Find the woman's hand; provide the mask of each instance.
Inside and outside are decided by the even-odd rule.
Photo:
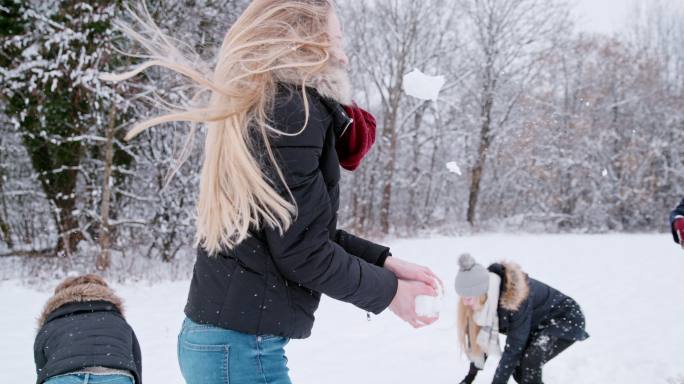
[[[429,268],[415,264],[391,256],[386,259],[384,266],[385,268],[391,271],[400,279],[418,281],[428,285],[436,291],[443,290],[443,283]]]
[[[436,321],[439,317],[424,317],[416,314],[415,303],[415,298],[420,295],[437,296],[437,290],[431,286],[419,281],[410,281],[399,279],[398,284],[397,292],[389,307],[393,313],[403,320],[409,323],[415,328],[419,328],[431,324]]]

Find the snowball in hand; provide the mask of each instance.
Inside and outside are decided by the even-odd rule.
[[[404,90],[408,95],[425,100],[437,100],[440,91],[446,81],[444,76],[430,76],[423,73],[417,69],[414,69],[413,71],[405,75],[403,79],[403,84]]]
[[[439,315],[441,311],[441,296],[435,297],[423,295],[420,295],[415,297],[415,306],[416,314],[420,316],[427,317],[435,317]]]
[[[446,164],[447,169],[451,172],[456,174],[460,176],[462,175],[462,172],[460,168],[456,162],[450,162]]]

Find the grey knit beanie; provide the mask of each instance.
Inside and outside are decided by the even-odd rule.
[[[466,253],[461,255],[458,260],[459,270],[455,279],[455,289],[459,296],[464,297],[475,297],[483,295],[487,292],[489,284],[489,273],[487,269],[475,261],[471,255]]]

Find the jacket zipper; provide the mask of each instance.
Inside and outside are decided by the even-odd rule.
[[[349,117],[345,115],[347,117],[348,121],[346,125],[339,136],[342,137],[350,126],[353,124],[354,120],[354,119]]]

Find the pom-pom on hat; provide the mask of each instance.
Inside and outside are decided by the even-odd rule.
[[[455,279],[455,289],[459,296],[466,297],[477,297],[483,295],[487,292],[489,284],[489,273],[487,269],[480,264],[478,264],[472,256],[466,253],[461,255],[458,260],[459,270]]]

